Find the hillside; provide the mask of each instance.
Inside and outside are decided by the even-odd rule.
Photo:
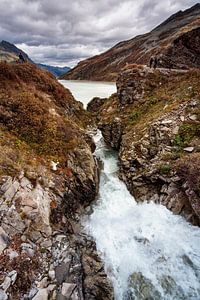
[[[87,113],[83,109],[82,104],[75,100],[69,90],[60,85],[50,73],[41,70],[31,63],[16,64],[0,63],[0,208],[1,221],[0,226],[0,299],[54,299],[63,297],[63,293],[75,299],[76,295],[83,295],[81,299],[91,299],[95,295],[96,299],[112,299],[112,289],[104,271],[103,265],[95,249],[95,245],[80,233],[79,222],[81,214],[88,205],[95,199],[98,189],[98,167],[92,153],[95,147],[91,138],[87,133],[86,128],[90,120]]]
[[[199,70],[192,70],[188,71],[161,69],[155,71],[145,66],[135,66],[121,73],[117,81],[117,93],[106,100],[104,98],[100,106],[100,99],[94,99],[89,108],[97,119],[98,126],[102,133],[107,144],[119,152],[120,177],[126,184],[129,190],[134,196],[137,202],[150,201],[163,204],[175,213],[184,216],[187,220],[196,225],[200,225],[200,147],[200,101]]]
[[[177,68],[200,67],[200,4],[196,4],[196,5],[184,11],[180,11],[173,15],[168,19],[150,32],[146,34],[138,36],[130,40],[118,43],[118,44],[104,53],[85,60],[80,62],[78,65],[65,75],[61,76],[62,79],[104,80],[115,81],[120,71],[126,66],[133,63],[140,64],[148,64],[151,56],[156,54],[161,56],[160,67]]]

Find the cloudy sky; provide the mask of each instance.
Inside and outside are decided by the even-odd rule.
[[[163,1],[159,0],[0,0],[0,40],[6,40],[15,44],[22,49],[36,62],[46,63],[50,64],[63,66],[65,65],[72,66],[82,59],[98,54],[119,42],[133,37],[139,34],[144,33],[150,30],[172,14],[179,10],[188,8],[198,2],[197,0],[167,0]]]

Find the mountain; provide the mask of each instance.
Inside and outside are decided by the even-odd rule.
[[[47,70],[51,73],[56,77],[58,77],[68,72],[71,69],[68,67],[60,67],[56,66],[56,67],[54,66],[42,64],[37,64],[38,67],[42,69]]]
[[[62,79],[72,79],[95,80],[106,80],[115,81],[118,76],[118,73],[124,68],[132,64],[148,64],[151,56],[154,55],[161,55],[160,67],[177,68],[200,67],[200,2],[194,6],[184,11],[180,11],[173,15],[150,32],[146,34],[138,36],[130,40],[121,42],[102,54],[98,55],[80,62],[78,65],[66,74],[60,77]]]
[[[3,41],[0,42],[0,61],[14,62],[18,60],[19,53],[21,52],[26,60],[27,61],[33,63],[34,63],[25,52],[15,46],[15,45],[3,40]],[[53,74],[56,77],[60,76],[65,73],[66,73],[71,69],[68,67],[56,67],[48,65],[41,64],[37,64],[38,67],[46,70]]]
[[[0,61],[5,61],[12,62],[17,60],[18,58],[19,53],[21,52],[25,59],[30,62],[33,62],[28,56],[25,52],[15,46],[15,45],[3,40],[3,41],[0,42]]]

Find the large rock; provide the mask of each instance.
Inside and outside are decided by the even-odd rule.
[[[106,143],[116,150],[119,150],[122,137],[123,130],[122,125],[121,119],[116,117],[112,122],[108,123],[102,123],[100,122],[98,126],[101,131],[103,136]]]
[[[102,300],[113,300],[114,298],[113,292],[113,288],[104,270],[103,264],[96,251],[87,248],[86,252],[83,253],[82,260],[84,275],[84,281],[83,283],[84,287],[85,299],[88,300],[93,300],[97,299]]]

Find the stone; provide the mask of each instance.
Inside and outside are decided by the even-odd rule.
[[[9,276],[11,280],[11,284],[14,284],[17,278],[17,274],[18,276],[17,271],[14,270],[12,271],[7,275]]]
[[[50,235],[52,231],[51,229],[50,222],[49,217],[50,219],[50,204],[51,200],[49,196],[48,192],[45,191],[40,184],[36,184],[38,185],[32,190],[28,192],[22,193],[20,199],[20,203],[23,205],[21,209],[26,214],[26,218],[30,220],[31,220],[31,225],[29,229],[30,231],[34,226],[34,231],[39,231],[48,236]]]
[[[143,276],[141,273],[134,273],[130,276],[129,281],[128,291],[125,298],[127,297],[127,299],[138,299],[143,300],[148,299],[159,300],[161,299],[161,295],[159,291],[154,287],[151,281]]]
[[[8,255],[11,260],[19,256],[18,252],[15,251],[11,249],[6,249],[6,255]]]
[[[38,289],[38,291],[36,295],[31,299],[34,300],[48,300],[48,290],[43,288],[44,289]]]
[[[56,300],[66,300],[66,297],[64,296],[60,293],[59,292],[56,296]],[[71,299],[70,298],[70,300],[71,300]]]
[[[174,133],[172,134],[178,134],[179,130],[179,126],[175,126],[177,127],[173,128],[172,132]]]
[[[180,119],[183,123],[185,119],[185,117],[184,116],[180,116]]]
[[[87,105],[87,110],[90,112],[95,113],[99,112],[101,108],[107,99],[106,98],[102,98],[96,97],[92,99]]]
[[[0,288],[0,300],[7,300],[8,298],[7,294],[2,290]]]
[[[30,181],[25,177],[23,177],[20,182],[21,187],[25,189],[25,188],[32,189],[32,185]]]
[[[184,151],[189,152],[190,152],[190,153],[194,151],[194,147],[187,147],[183,149]]]
[[[68,274],[70,265],[68,264],[70,263],[63,263],[63,261],[60,265],[55,268],[55,273],[56,279],[59,284],[62,284],[63,282],[66,278]]]
[[[9,238],[8,236],[2,227],[0,227],[0,254],[2,253],[7,246],[8,244]]]
[[[41,246],[41,247],[45,248],[49,248],[53,245],[52,244],[51,240],[46,240],[40,244]]]
[[[160,123],[164,125],[166,124],[170,124],[174,121],[170,120],[164,120]]]
[[[55,271],[54,270],[50,270],[48,273],[49,278],[52,280],[56,279],[55,278]]]
[[[7,200],[7,201],[11,201],[12,199],[16,193],[19,187],[19,182],[17,181],[13,181],[11,177],[8,177],[7,181],[1,186],[1,191],[4,192],[3,198]]]
[[[72,294],[76,287],[76,284],[68,283],[63,283],[62,286],[62,292],[61,290],[62,295],[66,297],[66,298],[70,298]]]
[[[9,288],[11,284],[11,278],[7,276],[6,276],[3,283],[1,284],[0,288],[4,290],[5,291],[7,291],[8,287]]]
[[[51,161],[51,167],[53,171],[57,171],[57,165],[60,163],[58,162]]]
[[[45,277],[39,282],[38,281],[37,287],[43,289],[41,288],[46,288],[48,284],[48,279],[49,278]]]
[[[197,115],[193,114],[195,115],[191,115],[190,114],[189,119],[195,121],[197,120]]]
[[[28,256],[33,257],[35,252],[31,245],[27,243],[23,243],[21,244],[22,252],[22,253],[26,253]]]
[[[51,292],[56,289],[56,285],[55,284],[51,284],[47,286],[48,293],[49,292]]]

